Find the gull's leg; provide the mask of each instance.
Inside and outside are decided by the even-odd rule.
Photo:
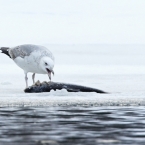
[[[25,78],[26,84],[26,88],[28,88],[28,81],[27,72],[25,72]]]
[[[35,84],[35,74],[34,72],[32,76],[33,84]]]

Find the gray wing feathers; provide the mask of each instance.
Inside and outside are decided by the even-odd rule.
[[[12,59],[14,59],[18,57],[25,58],[23,57],[30,56],[30,54],[34,52],[34,51],[38,51],[38,52],[40,55],[40,57],[47,56],[51,58],[53,61],[54,59],[53,54],[46,48],[42,46],[35,45],[25,44],[27,45],[22,45],[9,49],[9,53]]]

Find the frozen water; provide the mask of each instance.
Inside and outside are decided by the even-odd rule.
[[[145,68],[145,58],[144,56],[145,52],[144,45],[50,45],[44,44],[54,53],[56,60],[56,64],[54,69],[55,75],[51,80],[58,82],[62,82],[78,84],[93,87],[109,92],[109,94],[85,93],[78,93],[68,92],[64,90],[51,91],[50,93],[30,94],[25,94],[23,90],[25,89],[25,84],[23,71],[10,60],[6,55],[0,54],[1,59],[0,64],[0,106],[116,106],[145,105],[145,92],[144,88]],[[48,81],[48,75],[36,75],[36,80],[44,81]],[[29,74],[29,85],[33,84],[32,83],[31,74]]]

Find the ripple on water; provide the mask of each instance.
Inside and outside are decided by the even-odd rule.
[[[29,107],[18,108],[0,108],[0,143],[3,144],[20,145],[20,141],[22,145],[31,145],[35,144],[42,145],[59,145],[69,144],[67,145],[76,144],[87,144],[91,145],[98,144],[141,144],[145,143],[144,139],[145,135],[145,111],[144,107],[68,107],[43,107],[39,108]]]

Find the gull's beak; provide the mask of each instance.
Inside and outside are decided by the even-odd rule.
[[[51,72],[54,76],[54,71],[53,70],[49,70],[47,67],[46,70],[47,70],[50,81],[51,81]]]
[[[54,71],[52,69],[51,71],[54,76]]]

